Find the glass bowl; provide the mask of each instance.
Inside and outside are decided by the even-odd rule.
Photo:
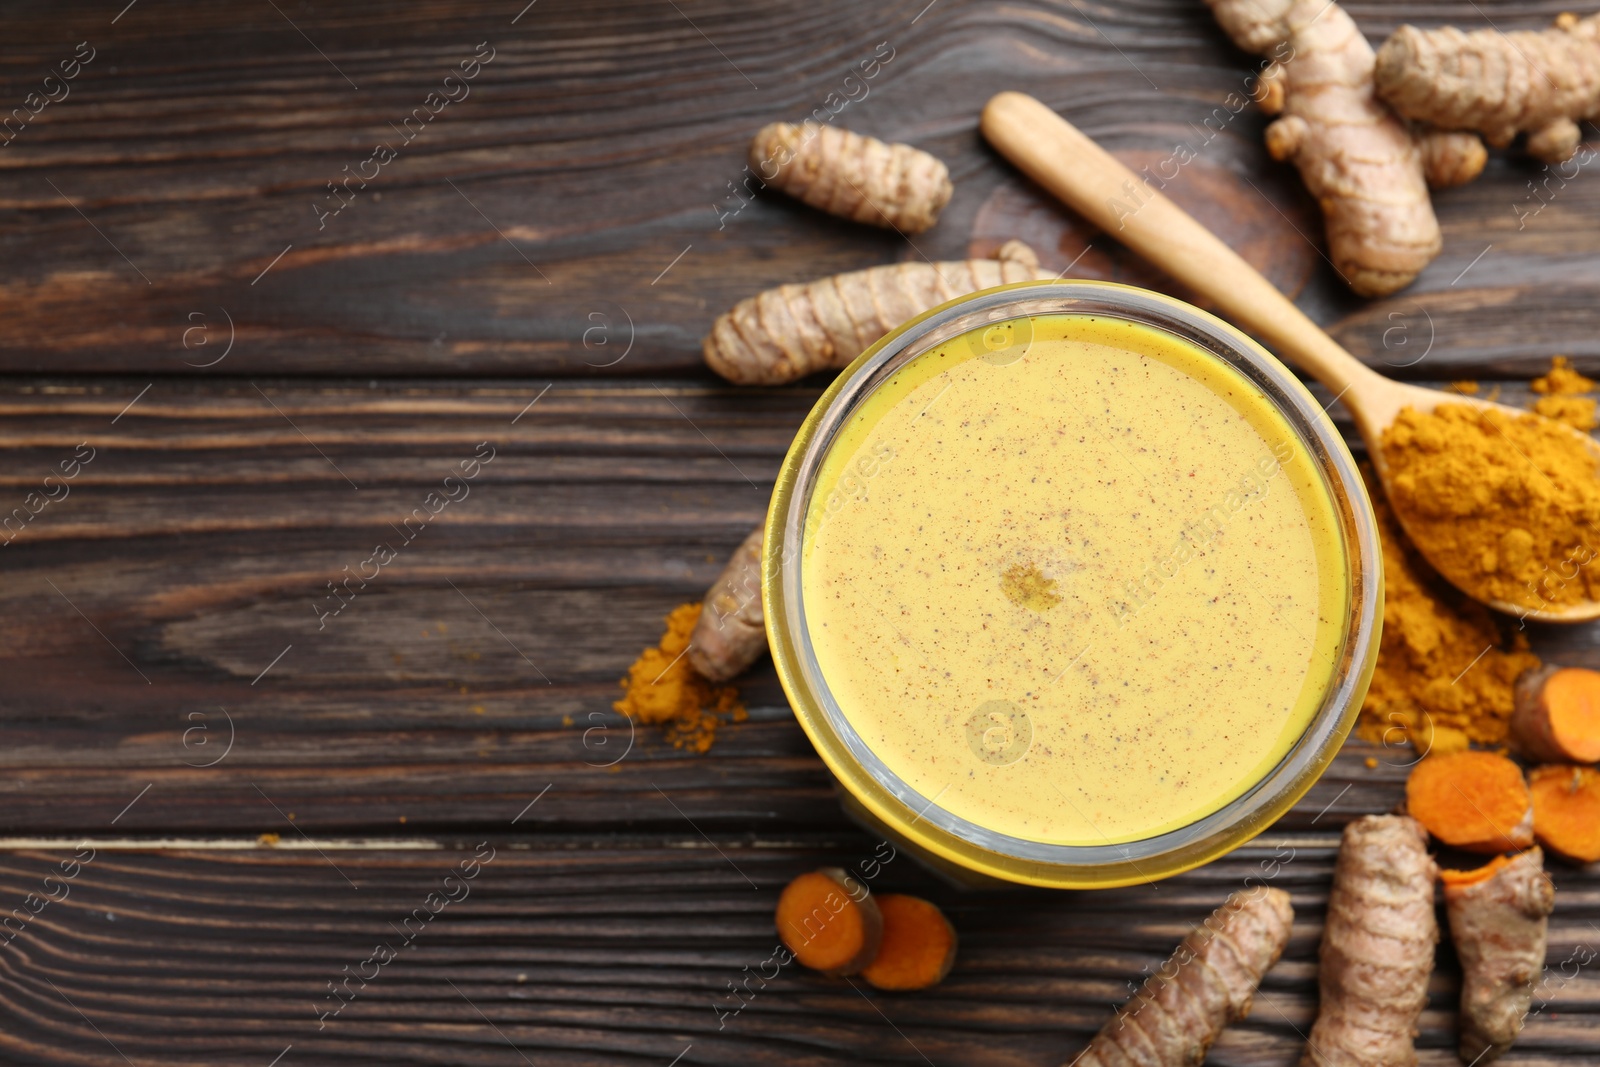
[[[779,677],[800,723],[837,781],[847,810],[947,874],[972,883],[1008,882],[1067,888],[1111,887],[1153,881],[1202,865],[1245,843],[1283,815],[1324,772],[1354,723],[1376,661],[1383,602],[1382,560],[1374,514],[1355,462],[1326,413],[1296,377],[1262,347],[1223,321],[1181,301],[1131,286],[1087,281],[1042,281],[1003,286],[959,298],[906,323],[869,348],[835,379],[804,422],[782,465],[770,505],[763,549],[763,596],[768,637]],[[824,678],[807,628],[801,577],[807,518],[823,461],[843,425],[871,394],[909,362],[950,340],[988,325],[1052,314],[1087,315],[1136,323],[1179,339],[1227,365],[1253,385],[1297,436],[1331,503],[1346,566],[1347,617],[1328,683],[1307,728],[1265,776],[1220,808],[1176,829],[1124,843],[1060,844],[1013,836],[957,815],[915,790],[870,749],[844,714]]]

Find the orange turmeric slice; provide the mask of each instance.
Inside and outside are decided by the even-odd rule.
[[[777,906],[775,920],[780,939],[802,965],[833,977],[858,974],[878,953],[883,933],[883,918],[877,904],[863,884],[839,868],[825,868],[798,876],[784,889]]]
[[[937,906],[923,899],[903,894],[885,894],[876,898],[883,921],[883,937],[876,958],[861,971],[862,977],[874,987],[885,990],[916,990],[936,985],[948,974],[956,959],[957,938],[953,927]]]
[[[1533,843],[1533,808],[1528,788],[1518,765],[1501,754],[1470,750],[1429,757],[1415,767],[1407,780],[1406,809],[1439,842],[1466,850],[1492,853],[1526,848]]]
[[[1511,739],[1519,751],[1531,759],[1552,763],[1590,763],[1600,760],[1600,671],[1549,665],[1520,678],[1516,687],[1516,707],[1510,722]]]
[[[1572,861],[1585,864],[1600,860],[1600,774],[1594,768],[1558,765],[1537,767],[1530,774],[1535,834],[1548,850]]]
[[[1462,870],[1440,868],[1439,873],[1439,880],[1446,887],[1465,887],[1489,880],[1510,863],[1510,858],[1504,855],[1497,855],[1488,863],[1478,867]]]

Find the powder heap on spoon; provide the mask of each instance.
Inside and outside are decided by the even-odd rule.
[[[1493,409],[1444,403],[1427,414],[1405,408],[1382,435],[1383,457],[1390,474],[1390,500],[1417,547],[1449,581],[1481,600],[1531,611],[1555,610],[1600,598],[1600,574],[1587,566],[1600,551],[1600,480],[1593,446],[1565,425],[1534,415],[1512,416]]]

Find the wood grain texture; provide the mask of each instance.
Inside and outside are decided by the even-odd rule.
[[[282,1064],[670,1064],[825,1064],[858,1062],[1033,1065],[1067,1063],[1140,978],[1230,891],[1266,882],[1291,892],[1297,919],[1285,958],[1268,974],[1250,1018],[1226,1031],[1207,1062],[1235,1067],[1295,1064],[1314,1009],[1316,946],[1333,858],[1330,835],[1271,840],[1159,886],[1104,893],[951,890],[862,835],[750,847],[736,840],[620,843],[599,847],[583,839],[548,840],[530,851],[493,834],[488,848],[417,852],[292,851],[127,853],[100,848],[69,884],[71,890],[0,951],[0,1056],[16,1064],[167,1064],[266,1063],[292,1045]],[[917,994],[889,994],[767,962],[776,946],[771,914],[779,889],[793,875],[825,863],[862,868],[876,853],[874,888],[926,895],[944,907],[962,936],[957,966],[942,986]],[[1600,889],[1558,868],[1558,908],[1550,932],[1552,969],[1511,1065],[1590,1062],[1600,988],[1592,970],[1560,982],[1558,964],[1594,941]],[[1459,974],[1447,951],[1432,981],[1419,1044],[1424,1065],[1454,1064],[1453,1024]],[[70,853],[33,850],[0,858],[0,899],[23,899]],[[449,883],[455,903],[424,903],[474,853],[485,858],[474,876]],[[438,915],[401,925],[418,908]]]
[[[1082,6],[1070,2],[951,0],[864,4],[700,3],[689,17],[653,0],[543,0],[523,16],[465,0],[408,4],[403,12],[369,0],[333,8],[135,7],[119,19],[37,3],[8,6],[0,102],[19,102],[84,39],[98,51],[62,102],[48,105],[0,151],[0,205],[15,215],[0,237],[0,292],[8,311],[0,371],[190,374],[235,339],[229,358],[204,374],[701,375],[698,343],[716,314],[761,288],[906,257],[956,258],[985,233],[985,208],[996,196],[1045,203],[979,141],[977,111],[993,92],[1015,88],[1040,97],[1110,148],[1147,161],[1170,156],[1181,142],[1200,154],[1168,191],[1254,223],[1253,240],[1276,239],[1274,254],[1316,261],[1301,303],[1358,354],[1378,352],[1392,313],[1526,304],[1543,327],[1537,337],[1492,312],[1445,333],[1426,378],[1508,373],[1517,359],[1562,350],[1600,363],[1600,348],[1583,315],[1594,304],[1600,187],[1586,169],[1567,180],[1501,157],[1477,183],[1438,195],[1446,251],[1409,291],[1367,306],[1344,294],[1320,257],[1320,225],[1290,169],[1269,164],[1259,145],[1265,119],[1252,108],[1204,127],[1253,66],[1226,43],[1201,4],[1168,0]],[[950,164],[957,192],[940,225],[910,245],[896,235],[835,220],[772,193],[739,196],[747,140],[762,123],[840,105],[838,123],[930,149]],[[1399,21],[1545,25],[1559,7],[1505,2],[1351,6],[1365,32],[1379,40]],[[401,124],[482,41],[494,52],[465,95],[405,142]],[[330,194],[381,142],[398,153],[365,186]],[[890,60],[860,80],[881,42]]]
[[[768,660],[740,682],[754,719],[725,733],[708,758],[681,753],[611,712],[617,681],[638,649],[656,641],[667,609],[702,595],[731,550],[761,517],[778,462],[815,394],[808,389],[746,390],[638,382],[607,385],[183,383],[161,380],[121,415],[139,382],[0,384],[0,489],[13,509],[85,441],[95,452],[61,501],[47,504],[2,548],[7,580],[0,587],[0,707],[12,743],[0,751],[0,834],[74,833],[100,829],[145,785],[155,785],[117,827],[129,833],[281,831],[290,811],[299,826],[325,833],[460,832],[504,817],[549,783],[557,787],[528,819],[528,829],[683,828],[685,815],[710,831],[757,834],[843,825],[827,776],[786,706]],[[1284,826],[1301,829],[1337,798],[1321,827],[1395,804],[1410,752],[1381,753],[1377,771],[1353,748]],[[486,441],[496,450],[461,498],[417,530],[414,510]],[[1600,667],[1595,629],[1535,629],[1535,648],[1564,662]],[[396,558],[361,587],[375,543],[395,546]]]
[[[698,342],[714,316],[762,287],[900,259],[978,255],[1021,235],[1057,270],[1169,289],[1172,284],[1008,169],[977,137],[978,107],[1001,88],[1034,93],[1137,167],[1198,147],[1169,191],[1373,366],[1420,381],[1532,377],[1558,351],[1600,374],[1593,309],[1600,282],[1600,186],[1587,168],[1567,179],[1500,155],[1476,184],[1437,196],[1446,249],[1412,289],[1372,304],[1348,296],[1322,260],[1316,207],[1259,146],[1264,117],[1247,108],[1210,136],[1203,125],[1253,68],[1187,0],[908,0],[885,4],[633,0],[224,5],[153,3],[66,7],[30,0],[0,11],[0,118],[85,40],[96,50],[64,100],[41,109],[0,155],[0,835],[100,840],[94,860],[0,952],[0,1063],[53,1065],[558,1064],[914,1063],[1051,1065],[1066,1062],[1148,969],[1229,891],[1266,869],[1296,897],[1296,936],[1248,1023],[1229,1029],[1208,1062],[1252,1067],[1295,1063],[1314,1007],[1314,953],[1338,826],[1398,801],[1411,753],[1352,744],[1298,807],[1253,848],[1159,886],[1105,893],[957,893],[898,858],[875,885],[930,895],[950,911],[964,948],[949,983],[923,995],[877,995],[788,969],[734,1018],[727,990],[770,955],[776,889],[798,870],[866,861],[877,844],[851,827],[765,661],[740,683],[753,717],[692,757],[611,713],[617,677],[673,605],[698,597],[763,510],[778,462],[821,383],[763,391],[727,389],[701,366]],[[939,226],[915,241],[831,219],[769,192],[737,197],[749,134],[848,92],[881,42],[893,53],[838,122],[933,151],[950,164],[957,191]],[[1600,875],[1561,868],[1545,1005],[1506,1064],[1590,1063],[1600,1048]],[[474,886],[320,1031],[329,983],[362,963],[482,839],[499,849]],[[1557,3],[1371,1],[1347,6],[1374,41],[1403,21],[1536,28],[1562,10]],[[70,852],[0,847],[0,901],[28,908]],[[1443,949],[1421,1035],[1423,1064],[1453,1064],[1454,961]],[[494,59],[412,139],[396,129],[482,41]],[[1600,668],[1600,641],[1586,628],[1532,631],[1541,654]],[[329,188],[383,141],[398,152],[335,216]],[[329,584],[402,539],[397,555],[330,617]],[[485,443],[494,450],[461,499],[416,517]],[[91,448],[63,498],[39,505],[47,474]],[[377,851],[314,846],[304,834],[378,839]],[[265,833],[282,846],[228,850]]]

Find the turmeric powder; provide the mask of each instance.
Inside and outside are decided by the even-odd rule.
[[[1584,395],[1595,391],[1596,383],[1573,369],[1565,356],[1554,356],[1549,374],[1534,380],[1530,385],[1534,392],[1542,394],[1534,403],[1534,411],[1543,416],[1564,423],[1584,432],[1593,431],[1600,422],[1596,417],[1596,402],[1593,397]]]
[[[1493,745],[1504,741],[1515,704],[1513,689],[1519,675],[1540,666],[1520,630],[1505,640],[1490,612],[1445,583],[1409,544],[1367,472],[1383,550],[1386,589],[1384,617],[1378,663],[1360,715],[1356,734],[1369,741],[1390,745],[1409,740],[1420,753],[1464,750],[1470,742]]]
[[[681,605],[666,616],[666,629],[657,647],[645,648],[620,683],[626,694],[612,706],[635,722],[664,726],[667,739],[676,747],[703,753],[711,747],[717,730],[725,721],[741,722],[749,718],[734,686],[712,684],[700,676],[685,658],[690,638],[703,607],[698,602]]]
[[[1568,428],[1536,415],[1512,416],[1490,409],[1444,403],[1429,413],[1404,408],[1383,434],[1382,451],[1390,471],[1390,501],[1417,547],[1458,587],[1472,592],[1477,598],[1541,610],[1600,598],[1600,570],[1586,566],[1595,558],[1600,537],[1600,473],[1587,441]]]

